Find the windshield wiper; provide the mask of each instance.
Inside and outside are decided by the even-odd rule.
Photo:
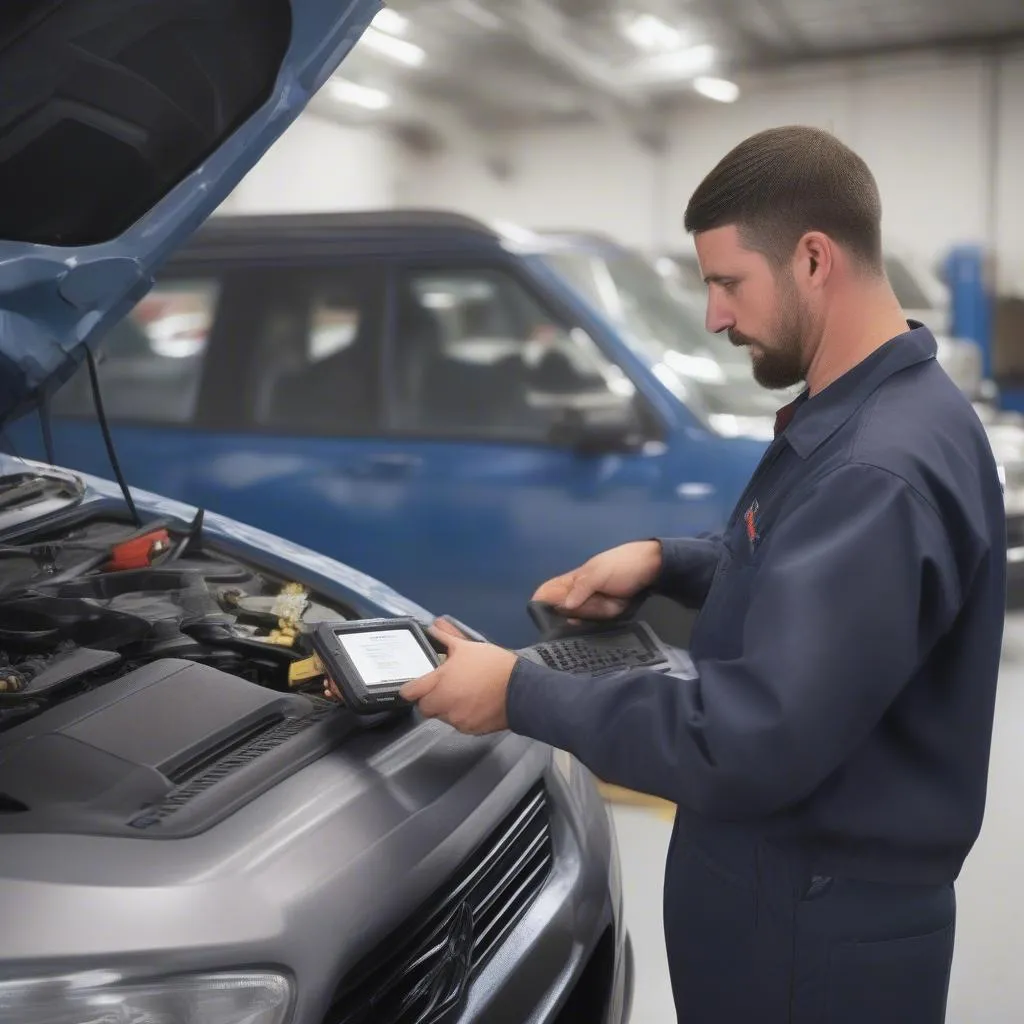
[[[83,484],[75,478],[39,475],[28,477],[18,477],[6,482],[0,482],[0,511],[37,501],[47,497],[65,496],[71,498],[80,497],[84,492]]]

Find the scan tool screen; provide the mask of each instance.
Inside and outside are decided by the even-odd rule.
[[[340,632],[336,634],[339,642],[367,687],[395,685],[424,675],[434,670],[435,666],[412,633],[404,629],[356,632],[350,633]]]

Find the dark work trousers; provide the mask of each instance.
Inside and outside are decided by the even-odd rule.
[[[769,843],[746,827],[708,822],[680,811],[670,848],[665,887],[665,935],[679,1024],[943,1024],[956,927],[954,885],[896,885],[814,875],[805,858]]]

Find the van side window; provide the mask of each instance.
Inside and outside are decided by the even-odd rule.
[[[130,315],[116,324],[100,344],[97,365],[105,411],[111,420],[177,424],[188,424],[195,416],[204,360],[217,309],[221,290],[219,280],[194,278],[159,282],[135,307]],[[83,365],[53,397],[51,409],[56,416],[93,417],[95,410],[87,367]]]
[[[633,386],[617,367],[609,363],[585,333],[566,329],[513,275],[497,269],[464,269],[407,271],[399,281],[394,353],[400,429],[418,434],[537,441],[547,440],[558,417],[575,403],[616,393],[629,396]]]
[[[247,340],[247,380],[244,415],[247,426],[272,430],[276,433],[333,436],[368,434],[377,430],[380,422],[378,325],[380,321],[379,292],[367,274],[357,268],[329,270],[285,271],[265,280],[261,293],[252,295],[260,313],[253,325],[253,336]]]

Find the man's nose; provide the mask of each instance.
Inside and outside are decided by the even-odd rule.
[[[712,294],[710,294],[708,300],[705,325],[708,331],[712,333],[718,334],[735,326],[735,318],[727,304]]]

